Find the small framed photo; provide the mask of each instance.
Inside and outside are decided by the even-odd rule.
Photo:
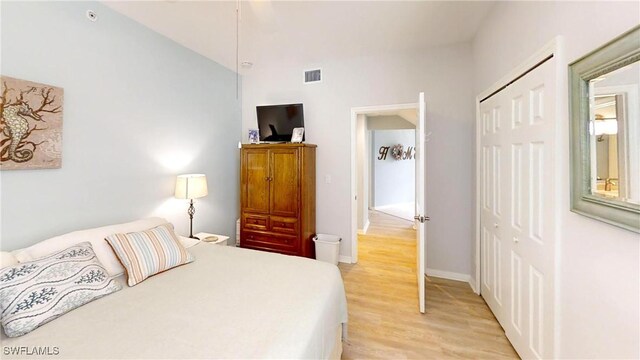
[[[248,132],[248,137],[249,143],[254,144],[255,144],[259,142],[259,130],[253,129],[249,129]]]
[[[298,127],[300,128],[294,128],[291,140],[292,143],[300,143],[303,141],[304,129],[303,127]]]

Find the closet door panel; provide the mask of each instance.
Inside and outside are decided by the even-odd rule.
[[[505,121],[508,117],[505,111],[508,107],[501,103],[499,98],[492,98],[481,104],[481,123],[482,127],[481,146],[481,172],[481,278],[482,293],[485,300],[498,320],[502,321],[508,317],[504,302],[506,292],[508,288],[505,279],[508,273],[509,259],[506,255],[504,243],[505,213],[507,207],[505,202],[508,198],[505,188],[506,171],[505,164],[505,149],[502,138],[506,125]]]

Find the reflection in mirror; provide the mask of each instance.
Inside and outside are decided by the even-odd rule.
[[[611,198],[640,205],[640,103],[639,99],[640,75],[640,62],[636,62],[605,74],[589,81],[589,127],[591,171],[591,194],[607,198]]]
[[[571,138],[571,211],[632,231],[640,233],[640,24],[569,65],[570,94]]]

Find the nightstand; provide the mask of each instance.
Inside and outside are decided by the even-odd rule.
[[[205,243],[218,245],[227,246],[229,237],[227,236],[208,233],[202,232],[201,233],[195,234],[195,236]],[[209,241],[204,241],[205,238],[210,236],[214,236],[218,238],[218,239],[213,241],[207,242]]]

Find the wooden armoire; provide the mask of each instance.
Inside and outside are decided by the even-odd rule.
[[[306,257],[315,258],[315,247],[312,240],[315,233],[315,217],[316,145],[297,143],[286,143],[282,144],[246,144],[241,147],[241,247],[275,252]]]

